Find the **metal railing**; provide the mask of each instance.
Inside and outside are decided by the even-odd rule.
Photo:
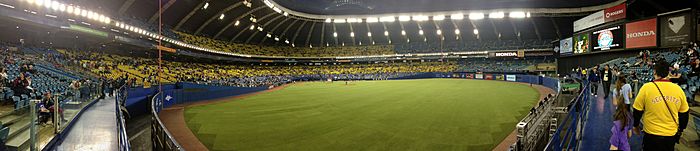
[[[126,126],[124,118],[123,119],[124,116],[121,109],[122,104],[124,103],[128,95],[128,93],[126,85],[122,86],[115,91],[117,91],[115,99],[115,108],[117,124],[118,138],[119,143],[118,143],[120,151],[130,151],[130,144],[126,131]],[[114,90],[109,90],[112,91]]]
[[[176,141],[172,135],[168,130],[163,124],[158,115],[158,114],[163,108],[163,92],[159,92],[151,99],[151,107],[152,119],[151,126],[152,132],[151,137],[153,148],[153,150],[164,151],[184,151],[180,144]]]
[[[555,151],[564,150],[577,150],[578,144],[581,139],[581,135],[583,132],[583,127],[587,121],[585,120],[587,119],[590,101],[590,83],[584,80],[584,86],[580,94],[572,100],[567,116],[563,120],[563,121],[552,136],[545,148],[546,151],[555,150]]]

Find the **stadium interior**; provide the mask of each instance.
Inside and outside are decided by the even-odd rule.
[[[672,117],[678,137],[674,151],[700,151],[700,37],[700,0],[588,0],[582,1],[548,0],[158,0],[0,0],[0,120],[0,151],[73,150],[144,150],[167,151],[200,150],[503,150],[511,151],[556,150],[641,150],[651,134],[643,124],[644,134],[624,135],[627,147],[613,145],[618,116],[622,111],[632,121],[637,121],[637,103],[617,98],[623,92],[616,82],[625,81],[630,85],[631,101],[644,100],[641,90],[653,81],[667,80],[678,86],[689,109],[683,114],[683,104]],[[668,77],[655,77],[664,61],[670,64]]]

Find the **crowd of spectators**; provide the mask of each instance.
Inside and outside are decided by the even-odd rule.
[[[362,56],[373,55],[396,54],[393,50],[393,45],[356,46],[330,47],[312,47],[314,48],[306,47],[274,46],[263,46],[247,44],[240,44],[218,40],[206,37],[193,35],[181,32],[176,32],[182,41],[192,44],[215,50],[248,55],[274,56],[297,57],[325,57],[348,56]]]

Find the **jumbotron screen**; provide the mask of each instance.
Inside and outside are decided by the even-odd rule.
[[[593,49],[591,50],[596,51],[608,50],[612,49],[623,48],[623,43],[625,38],[624,33],[623,26],[621,25],[615,25],[617,26],[613,26],[601,29],[602,30],[594,31],[592,34],[592,41],[591,39]]]
[[[590,51],[590,40],[589,33],[584,33],[576,35],[573,37],[573,41],[574,47],[573,45],[574,53],[577,54],[586,53]]]

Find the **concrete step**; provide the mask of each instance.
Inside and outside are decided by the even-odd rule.
[[[2,125],[7,127],[8,126],[9,126],[15,123],[21,119],[23,115],[14,115],[10,114],[12,115],[7,115],[3,117],[0,118],[0,122],[2,122]]]
[[[30,121],[29,117],[25,117],[21,118],[16,122],[11,125],[7,126],[10,128],[9,134],[7,138],[10,140],[14,137],[15,137],[19,134],[24,130],[28,129],[30,125],[29,126]]]

